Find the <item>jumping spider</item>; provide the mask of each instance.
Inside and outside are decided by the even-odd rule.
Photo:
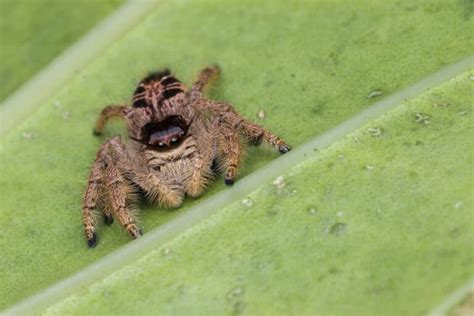
[[[91,170],[83,201],[83,222],[88,245],[93,248],[97,242],[96,230],[98,222],[96,211],[101,209],[105,224],[112,224],[115,217],[134,239],[143,234],[137,224],[134,213],[138,193],[143,193],[151,202],[167,207],[179,207],[182,203],[184,196],[198,197],[213,180],[216,172],[225,172],[225,184],[232,185],[241,159],[242,148],[241,137],[256,145],[261,144],[262,140],[270,144],[282,153],[288,152],[290,148],[283,140],[260,126],[250,122],[239,115],[230,104],[203,98],[203,91],[211,79],[217,76],[220,71],[218,66],[203,68],[197,80],[189,90],[167,70],[151,73],[140,82],[134,93],[131,106],[116,105],[108,106],[103,109],[94,129],[94,134],[101,134],[108,120],[113,117],[119,117],[125,120],[128,130],[129,140],[124,142],[118,137],[109,138],[100,148]]]

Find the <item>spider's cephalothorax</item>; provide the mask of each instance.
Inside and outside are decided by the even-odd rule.
[[[118,220],[133,238],[139,237],[142,233],[137,224],[134,209],[137,194],[144,193],[151,202],[168,207],[179,207],[186,195],[193,197],[200,196],[208,185],[213,181],[216,171],[225,173],[224,182],[229,185],[233,184],[242,154],[242,139],[258,145],[264,140],[284,154],[291,149],[280,138],[258,125],[250,122],[238,114],[230,104],[206,99],[201,95],[208,82],[219,73],[219,68],[215,66],[206,68],[201,72],[198,79],[189,90],[167,70],[150,74],[140,82],[134,93],[131,106],[108,106],[104,108],[93,131],[97,135],[101,134],[107,121],[113,117],[122,117],[126,122],[130,139],[124,143],[119,137],[109,138],[100,148],[91,171],[83,202],[83,220],[87,242],[90,247],[95,247],[97,240],[96,230],[99,221],[97,214],[102,211],[105,223],[111,224],[114,218]]]

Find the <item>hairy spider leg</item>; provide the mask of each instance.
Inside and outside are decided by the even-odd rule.
[[[206,88],[210,85],[211,82],[217,80],[220,73],[220,68],[217,64],[213,66],[204,68],[200,73],[197,80],[193,85],[191,89],[191,96],[193,100],[195,100],[202,97],[202,94]]]
[[[221,122],[219,125],[220,136],[219,143],[219,147],[221,152],[222,160],[221,162],[222,166],[221,165],[222,170],[226,170],[224,181],[226,185],[231,185],[234,183],[234,179],[237,173],[237,169],[240,163],[243,150],[241,143],[240,137],[236,131],[228,126],[226,123]]]
[[[121,150],[120,138],[116,137],[108,140],[101,146],[92,169],[85,195],[83,201],[83,220],[87,242],[90,247],[95,247],[97,240],[97,222],[94,212],[98,207],[99,201],[103,201],[106,205],[101,208],[107,218],[112,213],[130,234],[134,238],[140,237],[141,233],[134,216],[129,206],[134,199],[135,195],[133,188],[124,177],[118,165],[124,160],[124,154]]]
[[[124,118],[124,111],[126,108],[126,106],[116,105],[110,105],[103,108],[103,109],[98,119],[97,119],[95,127],[93,131],[94,135],[101,135],[106,124],[111,118]]]
[[[199,107],[208,109],[219,114],[222,120],[226,121],[232,128],[237,130],[246,138],[255,145],[260,145],[264,141],[268,143],[282,153],[285,153],[291,150],[291,149],[281,138],[259,125],[251,122],[244,118],[236,112],[232,105],[224,102],[220,102],[209,100],[203,100],[199,102]]]

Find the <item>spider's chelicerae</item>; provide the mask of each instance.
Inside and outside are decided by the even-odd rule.
[[[134,214],[137,194],[142,193],[152,202],[167,207],[177,207],[181,205],[185,195],[198,198],[213,180],[216,172],[224,172],[226,185],[233,184],[242,154],[242,138],[258,146],[263,140],[283,153],[289,152],[290,148],[284,141],[259,125],[250,122],[238,114],[230,104],[207,99],[203,97],[203,91],[211,79],[219,74],[219,67],[215,66],[203,69],[190,91],[167,70],[151,73],[140,82],[134,93],[131,106],[108,106],[103,109],[95,127],[94,134],[101,134],[107,121],[113,117],[123,118],[127,124],[129,139],[125,142],[118,137],[110,138],[100,147],[91,171],[83,202],[83,220],[87,242],[90,247],[95,247],[97,240],[98,210],[102,211],[105,224],[111,224],[115,217],[134,239],[142,235]]]

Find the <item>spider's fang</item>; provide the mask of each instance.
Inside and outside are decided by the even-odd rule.
[[[234,180],[230,178],[226,178],[224,181],[226,185],[230,186],[234,184]]]

